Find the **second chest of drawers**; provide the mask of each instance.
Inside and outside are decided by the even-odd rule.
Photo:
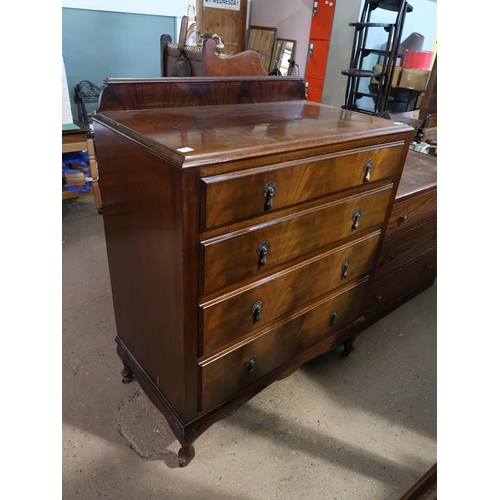
[[[368,319],[367,325],[372,323],[432,285],[437,275],[437,157],[409,150],[390,218],[370,290],[365,313]]]

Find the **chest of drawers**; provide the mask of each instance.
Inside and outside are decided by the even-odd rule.
[[[376,321],[432,285],[437,275],[437,157],[409,150],[387,228],[371,286],[365,312],[366,326]]]
[[[211,78],[129,80],[107,80],[94,124],[96,151],[99,159],[104,223],[117,332],[117,349],[124,364],[123,381],[136,378],[150,399],[164,415],[180,443],[179,463],[186,466],[194,456],[193,442],[204,430],[274,381],[293,372],[305,362],[354,337],[364,322],[363,309],[413,131],[406,125],[305,101],[303,80],[296,78]]]

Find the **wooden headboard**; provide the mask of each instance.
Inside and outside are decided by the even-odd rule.
[[[262,64],[260,55],[255,51],[247,50],[234,55],[218,55],[216,49],[216,41],[210,38],[203,41],[203,47],[195,46],[176,45],[172,43],[171,35],[161,35],[161,77],[182,76],[267,76],[267,72]]]

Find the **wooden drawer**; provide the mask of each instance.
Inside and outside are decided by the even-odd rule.
[[[423,288],[426,284],[432,284],[437,274],[437,248],[426,253],[416,260],[401,268],[397,271],[388,275],[372,284],[368,300],[366,316],[368,317],[378,313],[398,301],[403,301],[405,297],[418,290]]]
[[[379,239],[380,231],[331,251],[304,264],[298,265],[283,272],[268,277],[245,288],[228,298],[224,297],[202,305],[203,333],[203,354],[211,353],[257,330],[286,315],[293,315],[302,308],[352,279],[358,279],[370,271]]]
[[[392,184],[360,195],[346,198],[292,215],[254,226],[209,240],[202,241],[204,252],[204,283],[203,288],[206,293],[215,291],[246,278],[267,274],[274,268],[296,258],[372,228],[376,229],[383,224],[392,192]],[[259,255],[263,248],[268,248],[264,262]],[[360,213],[357,229],[354,220]]]
[[[272,330],[268,331],[219,357],[214,357],[200,364],[202,382],[201,409],[206,410],[224,401],[257,381],[277,368],[300,355],[355,321],[360,317],[362,303],[365,295],[367,282],[355,283],[323,301],[313,309],[284,323]]]
[[[426,223],[415,226],[393,238],[385,238],[377,266],[375,279],[379,279],[394,271],[398,268],[415,259],[427,251],[437,246],[437,219],[435,218]]]
[[[393,236],[397,231],[405,230],[411,227],[422,223],[429,219],[436,217],[437,213],[437,188],[425,193],[412,197],[405,198],[401,200],[396,199],[393,208],[387,229],[386,236]]]
[[[203,178],[202,185],[205,201],[205,229],[260,215],[286,207],[375,181],[392,177],[397,170],[404,147],[400,142],[382,146],[326,155],[304,162],[286,162],[271,166],[250,169],[245,171]],[[265,193],[273,193],[268,204]],[[367,177],[367,168],[371,169]]]

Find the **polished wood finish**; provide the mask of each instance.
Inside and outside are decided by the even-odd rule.
[[[404,149],[404,143],[395,143],[390,147],[378,148],[374,147],[323,156],[312,161],[286,162],[281,164],[269,165],[230,174],[208,177],[203,180],[204,195],[206,200],[205,227],[210,228],[217,223],[222,224],[263,214],[282,208],[291,206],[351,188],[361,186],[367,182],[374,182],[394,176]],[[276,192],[272,197],[271,206],[267,208],[264,193],[265,187],[270,180],[276,184]],[[234,203],[235,193],[238,193],[239,204]]]
[[[303,257],[311,251],[326,249],[338,241],[357,236],[365,231],[382,228],[394,188],[390,184],[373,191],[320,206],[319,209],[304,210],[297,214],[277,219],[270,223],[250,227],[243,231],[227,234],[222,237],[202,241],[205,266],[203,291],[207,293],[219,290],[240,281],[261,276],[276,267]],[[269,242],[269,250],[265,264],[261,264],[257,250],[263,242]],[[356,230],[354,220],[356,212],[360,213],[358,225]]]
[[[187,117],[187,121],[192,120],[200,110],[199,107],[219,105],[248,104],[279,102],[284,106],[284,101],[302,101],[305,96],[305,86],[302,79],[291,77],[286,79],[250,77],[201,77],[187,79],[183,78],[131,79],[107,79],[105,83],[106,92],[101,92],[99,108],[107,111],[106,116],[110,116],[113,111],[142,110],[140,114],[132,117],[131,127],[147,125],[143,118],[142,111],[148,110],[164,123],[153,123],[153,129],[165,128],[165,132],[173,128],[177,133],[190,131],[189,124],[186,128],[186,120],[179,116],[179,110],[168,110],[163,108],[181,108],[196,107],[191,118]],[[206,127],[213,130],[213,124],[217,122],[217,113],[209,117],[215,120]],[[232,112],[226,118],[230,120],[233,115],[238,115],[239,108],[232,108]],[[115,115],[122,121],[127,115]]]
[[[197,79],[107,80],[94,124],[104,210],[104,224],[116,322],[118,352],[125,367],[124,378],[134,377],[166,418],[181,445],[178,464],[185,467],[194,457],[193,443],[202,432],[276,380],[288,375],[309,360],[344,342],[348,353],[364,323],[363,311],[413,130],[403,125],[305,101],[304,84],[299,78],[235,78]],[[254,186],[279,178],[274,207],[256,211],[253,199]],[[231,181],[256,175],[259,182],[238,184],[233,195],[235,211],[218,208],[217,189],[220,185],[222,205],[229,207]],[[306,172],[297,187],[284,176],[274,177],[274,172]],[[370,178],[363,180],[359,171],[368,158],[374,160]],[[325,180],[326,189],[315,182],[315,172]],[[259,203],[268,202],[258,191]]]
[[[366,327],[376,321],[432,285],[437,275],[437,157],[409,150],[400,181],[371,286],[365,312],[367,318]]]
[[[291,316],[303,307],[340,286],[370,272],[375,252],[378,247],[380,232],[378,231],[349,244],[338,247],[331,251],[275,274],[254,282],[249,286],[201,305],[203,310],[201,314],[205,335],[203,339],[203,353],[210,353],[240,339],[243,331],[249,334],[266,327],[270,322]],[[258,300],[262,303],[260,320],[255,322],[255,315],[252,311],[252,307]],[[348,269],[344,273],[343,266],[348,262]],[[281,290],[290,290],[286,295]],[[304,288],[308,293],[304,294]]]
[[[201,409],[205,410],[218,404],[292,359],[307,351],[323,340],[327,339],[359,317],[362,303],[366,290],[366,282],[357,283],[322,302],[306,312],[298,310],[290,316],[292,320],[285,323],[281,322],[277,328],[266,330],[242,345],[215,356],[201,363],[202,383],[202,392]],[[331,317],[335,312],[335,322]]]

